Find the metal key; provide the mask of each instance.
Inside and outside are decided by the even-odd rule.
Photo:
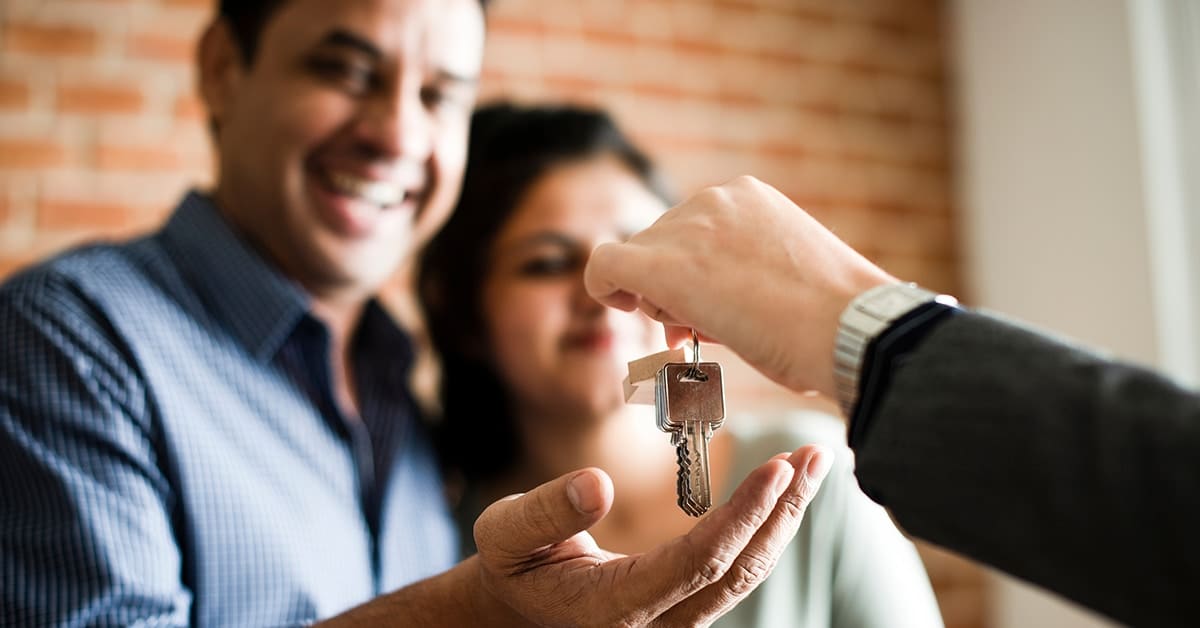
[[[706,512],[712,505],[708,451],[708,445],[714,431],[724,423],[724,400],[721,367],[717,362],[694,362],[688,363],[668,363],[657,373],[655,390],[657,423],[660,429],[671,434],[671,441],[676,447],[679,468],[677,480],[678,504],[689,515],[698,517]]]

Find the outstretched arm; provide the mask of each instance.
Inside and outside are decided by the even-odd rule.
[[[553,480],[525,494],[502,499],[485,510],[474,527],[479,553],[445,574],[392,593],[331,620],[327,625],[370,625],[403,619],[423,625],[573,625],[688,626],[709,624],[752,591],[769,574],[781,552],[794,535],[832,460],[828,452],[815,447],[804,447],[787,457],[777,456],[754,471],[737,490],[730,502],[712,511],[691,532],[642,555],[624,556],[599,549],[586,530],[606,515],[614,499],[610,479],[599,469],[585,469]]]
[[[969,311],[944,319],[902,357],[889,363],[887,381],[859,391],[873,411],[856,413],[852,429],[861,485],[911,532],[1042,585],[1121,620],[1137,624],[1177,624],[1200,617],[1200,551],[1193,537],[1200,524],[1200,396],[1144,369],[1114,363],[1017,326]],[[589,292],[602,302],[625,309],[638,308],[668,325],[668,339],[681,340],[686,326],[727,345],[767,376],[797,391],[817,390],[833,398],[834,343],[841,313],[859,293],[896,280],[869,262],[772,187],[745,176],[694,196],[625,243],[602,245],[592,255],[585,277]],[[690,283],[695,276],[705,277],[702,288]]]

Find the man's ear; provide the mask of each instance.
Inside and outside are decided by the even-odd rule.
[[[198,89],[207,109],[212,130],[215,132],[227,115],[235,99],[244,74],[245,68],[240,49],[233,37],[232,32],[227,21],[223,19],[215,19],[205,30],[201,37],[197,52],[197,75]]]

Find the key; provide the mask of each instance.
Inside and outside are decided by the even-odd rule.
[[[671,441],[676,447],[678,470],[677,482],[678,504],[683,511],[692,516],[698,517],[704,514],[712,505],[708,448],[713,432],[724,423],[724,400],[721,367],[717,362],[696,362],[686,363],[668,363],[657,373],[655,386],[656,416],[659,428],[671,434]]]

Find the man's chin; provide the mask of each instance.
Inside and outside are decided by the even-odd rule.
[[[400,268],[403,258],[392,254],[387,256],[360,251],[354,251],[352,247],[323,247],[322,251],[310,257],[307,265],[312,282],[303,282],[310,291],[340,295],[337,298],[358,299],[366,299],[378,291],[396,272]]]

